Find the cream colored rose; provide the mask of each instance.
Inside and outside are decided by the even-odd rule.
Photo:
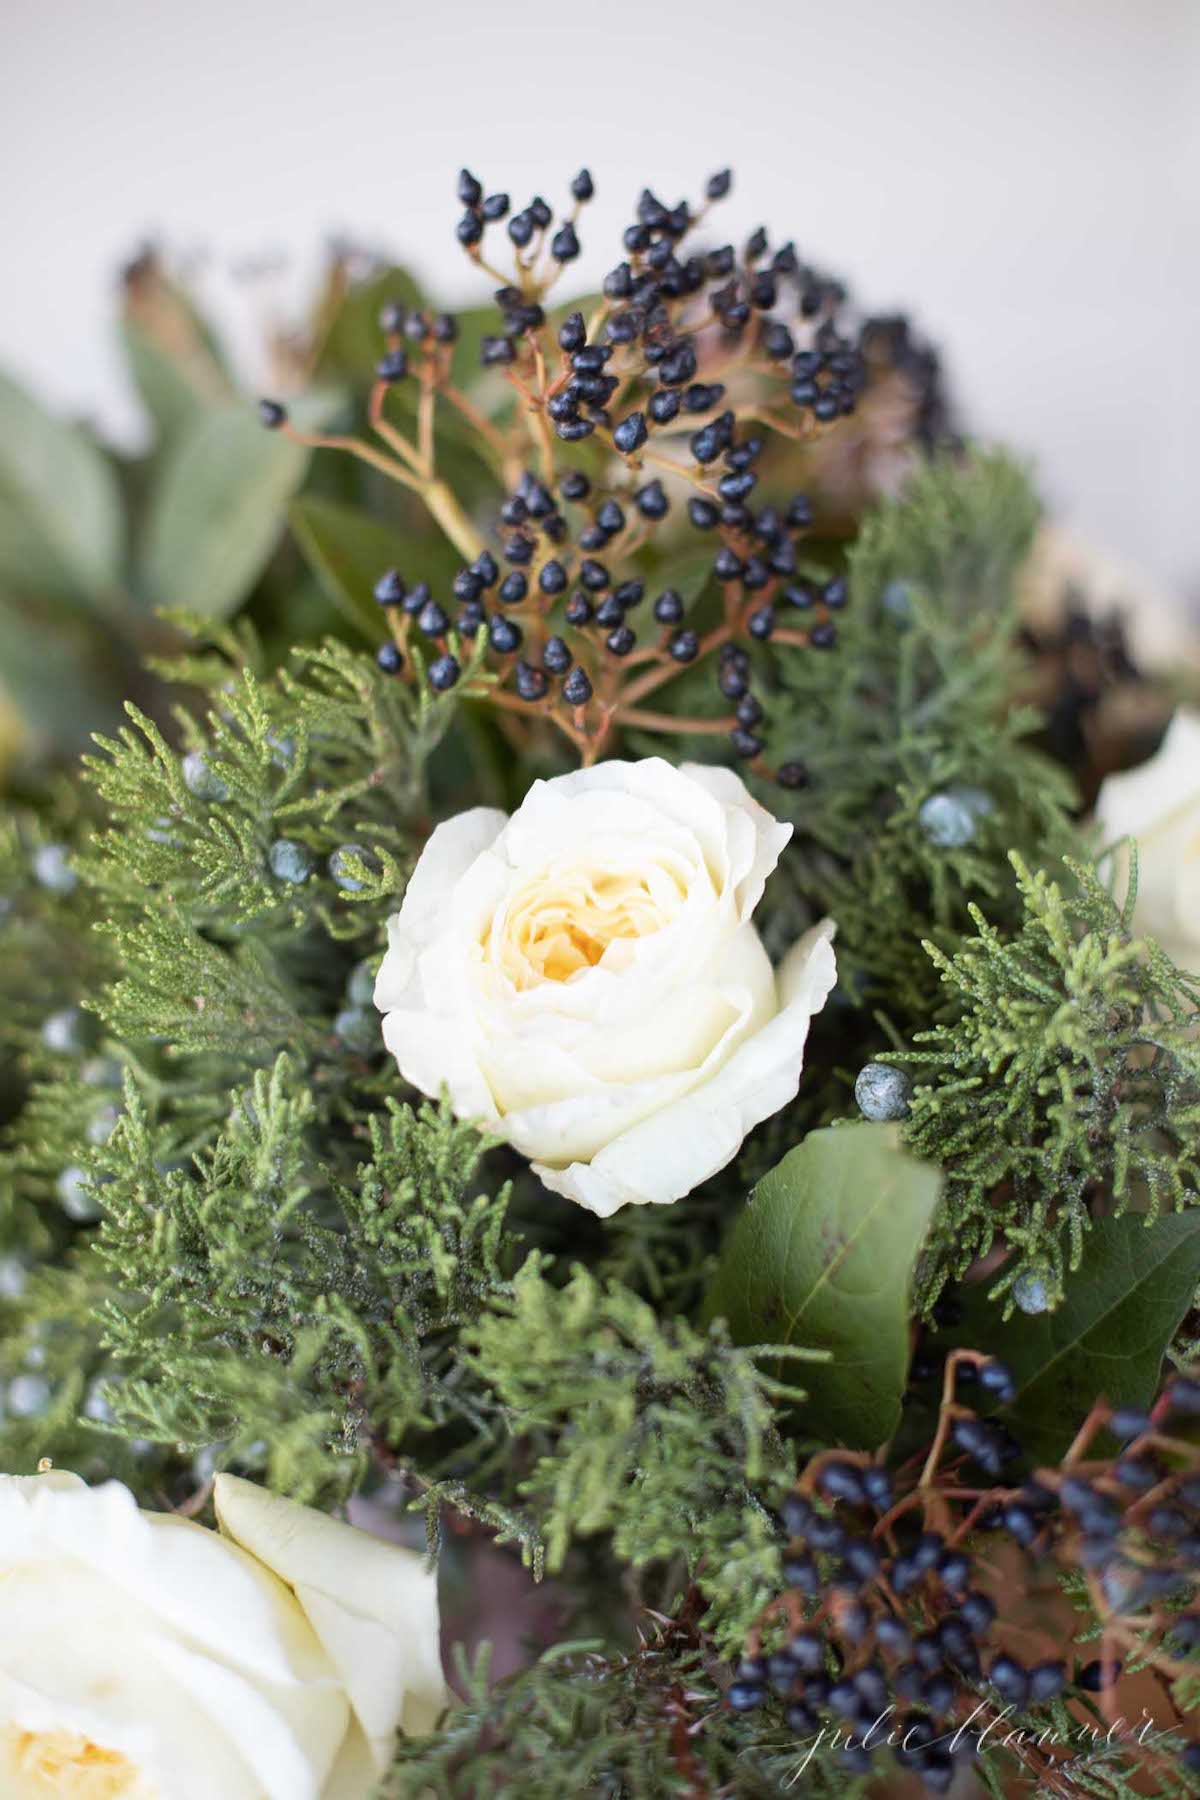
[[[1104,780],[1096,804],[1096,817],[1106,846],[1128,837],[1137,844],[1138,886],[1134,919],[1135,931],[1155,937],[1180,967],[1200,975],[1200,712],[1178,710],[1156,755],[1143,765]],[[1116,851],[1122,884],[1130,861],[1127,846]]]
[[[810,1018],[824,1003],[836,977],[830,922],[814,928],[774,972],[751,918],[792,827],[773,819],[730,770],[654,760],[612,761],[534,785],[512,818],[490,808],[468,811],[437,827],[426,845],[389,932],[389,947],[375,986],[386,1042],[405,1078],[428,1096],[447,1090],[455,1111],[496,1129],[527,1157],[545,1184],[605,1217],[629,1203],[671,1203],[729,1163],[749,1130],[796,1095]]]
[[[0,1476],[0,1791],[7,1800],[353,1800],[364,1800],[388,1762],[397,1729],[429,1730],[442,1706],[436,1586],[423,1558],[232,1476],[216,1478],[217,1533],[175,1515],[140,1512],[130,1491],[114,1481],[93,1489],[71,1474],[52,1472],[28,1478]]]

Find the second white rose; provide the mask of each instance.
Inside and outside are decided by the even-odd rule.
[[[810,1019],[823,1006],[836,978],[830,921],[816,926],[774,971],[751,918],[792,828],[771,817],[731,770],[653,760],[608,763],[536,784],[511,818],[491,808],[470,810],[436,827],[389,927],[389,947],[375,986],[386,1042],[405,1078],[428,1096],[447,1091],[455,1111],[495,1129],[527,1156],[545,1185],[605,1217],[629,1203],[671,1203],[729,1163],[749,1130],[783,1106],[797,1091]]]
[[[1096,802],[1096,820],[1107,846],[1117,845],[1118,896],[1122,893],[1129,869],[1128,839],[1137,844],[1138,882],[1133,929],[1155,937],[1180,968],[1200,976],[1200,713],[1182,707],[1175,715],[1158,751],[1148,762],[1105,779]]]

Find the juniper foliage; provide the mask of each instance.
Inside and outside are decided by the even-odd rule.
[[[1134,1208],[1150,1223],[1160,1212],[1195,1205],[1200,1194],[1200,982],[1180,972],[1156,944],[1132,936],[1136,873],[1120,906],[1091,866],[1070,860],[1068,888],[1014,856],[1015,889],[1024,913],[1018,930],[1002,932],[971,904],[976,931],[951,957],[931,942],[924,946],[947,991],[952,1010],[947,1021],[915,1034],[912,1046],[889,1056],[918,1078],[905,1131],[911,1149],[945,1169],[947,1198],[926,1250],[921,1299],[928,1309],[947,1280],[960,1275],[1002,1235],[1012,1250],[992,1290],[1008,1299],[1022,1276],[1035,1271],[1053,1307],[1079,1258],[1097,1198],[1108,1213]]]
[[[911,1147],[946,1170],[946,1196],[921,1277],[924,1305],[1001,1231],[1015,1249],[998,1291],[1038,1261],[1067,1281],[1094,1199],[1163,1207],[1192,1203],[1196,1188],[1195,994],[1157,951],[1140,961],[1122,911],[1079,859],[1068,780],[1031,745],[1034,717],[1016,705],[1010,582],[1035,517],[1026,479],[1002,458],[935,462],[871,519],[848,557],[851,603],[837,653],[773,660],[770,704],[811,780],[792,795],[762,793],[798,830],[762,913],[775,950],[820,912],[838,919],[842,991],[817,1023],[799,1103],[755,1136],[743,1163],[679,1206],[600,1223],[539,1189],[516,1159],[437,1107],[403,1105],[369,999],[385,923],[435,817],[528,780],[458,698],[393,680],[370,658],[331,642],[274,671],[247,630],[199,625],[196,647],[160,668],[188,690],[172,719],[138,711],[88,759],[88,797],[59,793],[0,836],[2,1035],[10,1056],[0,1194],[4,1467],[28,1471],[45,1454],[90,1476],[121,1475],[148,1504],[201,1502],[212,1470],[227,1466],[329,1507],[379,1483],[388,1501],[476,1525],[564,1583],[589,1631],[602,1581],[669,1618],[643,1642],[562,1653],[495,1691],[479,1671],[463,1708],[434,1739],[405,1746],[388,1792],[685,1794],[708,1787],[750,1797],[779,1791],[795,1751],[718,1707],[728,1658],[779,1583],[784,1542],[774,1511],[795,1469],[780,1427],[790,1391],[721,1328],[695,1325],[710,1258],[757,1162],[769,1167],[817,1117],[847,1116],[855,1069],[887,1043],[919,1078],[907,1131]],[[968,840],[948,846],[929,834],[927,801],[965,789],[975,795]],[[817,1791],[850,1792],[850,1776],[818,1757],[804,1777]]]

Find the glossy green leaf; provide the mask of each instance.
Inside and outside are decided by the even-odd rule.
[[[708,1317],[725,1316],[736,1342],[783,1344],[829,1352],[831,1360],[804,1373],[808,1399],[795,1416],[798,1427],[824,1440],[873,1450],[896,1430],[908,1372],[911,1275],[938,1199],[940,1174],[903,1151],[895,1127],[865,1123],[813,1132],[759,1182],[723,1249],[705,1310]]]
[[[0,582],[13,591],[79,601],[105,599],[120,583],[123,550],[123,526],[117,480],[102,451],[78,428],[44,410],[30,393],[0,374]]]
[[[1096,1399],[1102,1395],[1115,1405],[1144,1408],[1155,1396],[1166,1350],[1200,1288],[1200,1210],[1190,1210],[1148,1224],[1135,1213],[1097,1222],[1087,1235],[1080,1267],[1068,1278],[1065,1302],[1053,1313],[1032,1317],[1021,1314],[999,1324],[996,1305],[981,1287],[972,1294],[952,1335],[954,1343],[984,1348],[1009,1364],[1018,1382],[1018,1400],[1003,1413],[1035,1463],[1059,1459]]]
[[[263,429],[250,406],[236,403],[204,414],[171,451],[152,498],[142,561],[143,581],[154,603],[189,610],[208,619],[231,615],[254,585],[274,549],[284,524],[286,503],[303,479],[309,453],[286,439]]]
[[[362,511],[312,495],[304,495],[292,501],[287,518],[299,545],[332,601],[372,644],[381,643],[385,635],[380,610],[373,598],[373,589],[382,572],[400,560],[403,544],[395,531]]]

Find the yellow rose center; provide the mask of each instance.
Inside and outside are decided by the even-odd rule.
[[[157,1800],[158,1791],[122,1752],[99,1745],[76,1733],[67,1730],[33,1732],[10,1726],[5,1734],[6,1763],[17,1785],[4,1784],[4,1792],[22,1800],[49,1800],[50,1795],[60,1800]]]
[[[643,938],[664,928],[686,897],[677,875],[657,864],[647,870],[583,866],[547,871],[518,894],[508,908],[500,945],[500,964],[519,990],[547,981],[564,982],[581,971],[596,965],[614,940]]]

